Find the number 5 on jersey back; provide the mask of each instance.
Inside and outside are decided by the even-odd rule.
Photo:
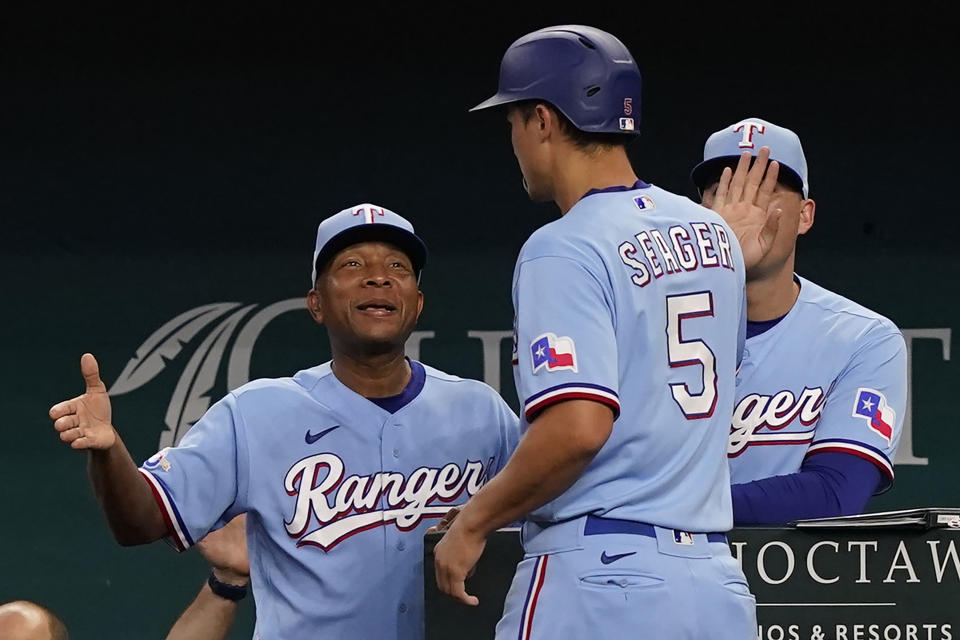
[[[666,296],[667,314],[667,350],[670,367],[674,368],[698,365],[702,366],[702,391],[694,395],[686,383],[669,383],[673,397],[686,418],[690,420],[711,417],[716,405],[717,395],[717,380],[715,356],[709,346],[701,339],[684,340],[682,330],[682,320],[713,315],[712,291],[704,291],[692,293]]]

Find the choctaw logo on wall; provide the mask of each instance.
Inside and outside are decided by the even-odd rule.
[[[277,317],[289,311],[304,311],[305,298],[297,297],[270,304],[256,311],[257,304],[244,305],[237,302],[218,302],[194,308],[178,315],[153,332],[137,350],[108,391],[111,396],[118,396],[138,389],[149,383],[196,338],[208,328],[212,327],[189,358],[170,399],[164,419],[165,427],[159,439],[159,448],[176,445],[193,424],[200,419],[216,398],[250,381],[250,363],[254,346],[263,329]],[[480,340],[482,344],[483,381],[500,392],[501,383],[501,343],[514,337],[512,331],[467,330],[466,338]],[[928,459],[916,456],[913,451],[912,386],[908,382],[908,394],[900,444],[894,463],[898,465],[928,465]],[[950,361],[951,328],[930,328],[926,329],[902,329],[908,350],[908,380],[912,379],[912,347],[915,340],[932,340],[940,342],[942,359]],[[414,331],[406,345],[407,356],[419,360],[420,343],[436,336],[434,331]],[[215,392],[214,387],[224,361],[226,365],[226,389]],[[228,355],[227,350],[234,335],[234,339]]]

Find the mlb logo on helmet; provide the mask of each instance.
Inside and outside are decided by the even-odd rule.
[[[574,341],[568,337],[558,337],[552,333],[547,333],[538,337],[531,345],[532,366],[534,374],[543,367],[548,371],[569,370],[577,372],[577,365]]]
[[[620,129],[624,131],[633,131],[635,127],[633,118],[626,117],[622,117],[619,119],[620,125]]]
[[[894,409],[888,406],[883,394],[875,390],[867,388],[859,388],[852,414],[852,416],[866,419],[871,429],[886,439],[888,443],[892,440],[893,428],[896,417]]]

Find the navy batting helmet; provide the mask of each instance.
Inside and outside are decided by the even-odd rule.
[[[498,93],[470,110],[474,111],[525,100],[542,100],[554,106],[578,129],[587,132],[638,134],[641,76],[630,52],[620,40],[605,31],[583,25],[563,25],[541,29],[517,39],[505,52],[500,68]]]

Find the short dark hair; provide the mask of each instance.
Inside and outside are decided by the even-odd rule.
[[[512,103],[507,106],[517,110],[523,118],[526,123],[534,116],[537,105],[541,104],[551,109],[558,119],[560,131],[566,135],[577,148],[584,151],[590,151],[597,148],[624,147],[635,140],[637,136],[629,134],[602,132],[589,132],[578,129],[561,111],[549,102],[542,100],[531,99]]]

